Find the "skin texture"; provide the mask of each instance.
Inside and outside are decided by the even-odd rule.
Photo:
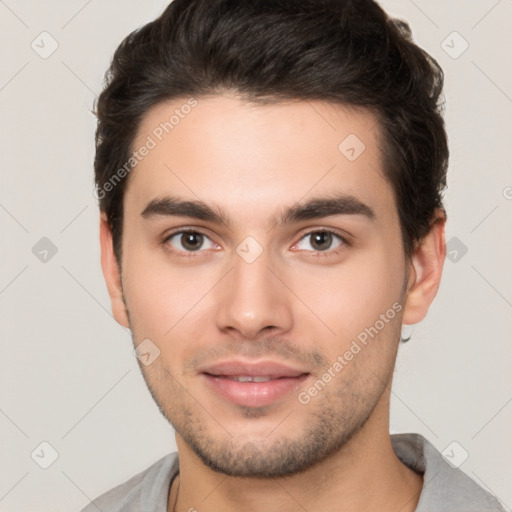
[[[390,388],[402,323],[418,323],[425,315],[438,290],[445,253],[444,218],[440,215],[409,261],[404,256],[394,192],[381,172],[378,125],[372,113],[318,101],[255,105],[227,94],[197,98],[198,105],[152,148],[131,173],[124,200],[122,275],[113,254],[111,234],[103,214],[100,223],[102,263],[116,321],[131,329],[135,346],[148,338],[160,349],[160,356],[141,370],[157,405],[175,429],[180,459],[180,475],[170,490],[169,508],[180,511],[293,510],[415,510],[423,478],[405,467],[392,452],[388,430]],[[248,361],[278,361],[308,374],[296,389],[268,405],[257,407],[237,406],[209,388],[199,371],[202,366],[229,359]],[[375,213],[373,220],[359,214],[334,215],[281,225],[274,220],[289,207],[336,193],[349,194],[370,207]],[[168,195],[185,200],[199,200],[228,214],[230,224],[167,215],[141,216],[150,201]],[[139,147],[160,123],[186,102],[186,98],[156,105],[143,119],[134,147]],[[333,372],[333,365],[365,329],[373,325],[395,305],[395,313],[340,370]],[[356,160],[350,162],[337,147],[349,134],[356,134],[366,148]],[[236,250],[249,235],[259,244],[262,253],[250,264]],[[164,240],[182,227],[205,235],[199,250],[192,251],[180,234]],[[297,399],[331,368],[331,379],[306,405]],[[335,233],[320,251],[311,233]]]

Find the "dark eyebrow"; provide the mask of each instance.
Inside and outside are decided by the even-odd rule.
[[[307,202],[294,205],[283,212],[275,221],[274,225],[280,226],[307,220],[311,220],[336,215],[360,215],[370,220],[375,220],[375,213],[373,209],[352,195],[341,194],[327,197],[314,198]],[[200,200],[183,200],[176,197],[167,196],[152,199],[144,209],[141,214],[145,219],[157,216],[183,216],[219,224],[223,224],[229,227],[231,223],[230,216],[219,207],[212,208]]]
[[[184,200],[174,197],[166,196],[153,199],[147,205],[140,215],[145,218],[150,218],[156,216],[183,216],[193,218],[218,224],[224,224],[229,226],[230,222],[229,216],[219,208],[215,210],[202,201],[196,200]]]
[[[319,198],[315,198],[305,203],[294,205],[283,213],[277,220],[277,225],[282,225],[305,220],[310,220],[337,215],[360,215],[368,219],[373,221],[376,216],[373,209],[352,195],[341,194],[328,197]]]

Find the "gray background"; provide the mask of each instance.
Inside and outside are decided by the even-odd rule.
[[[99,262],[98,215],[92,180],[94,117],[90,112],[112,53],[125,34],[159,15],[166,1],[30,1],[0,0],[0,124],[1,156],[0,221],[2,232],[0,291],[2,356],[0,360],[0,424],[1,438],[0,511],[77,511],[100,493],[140,471],[174,448],[174,435],[150,397],[133,356],[130,334],[113,320]],[[511,0],[448,1],[388,0],[381,3],[389,12],[410,21],[416,41],[437,59],[446,72],[447,121],[452,152],[447,196],[449,256],[438,296],[426,320],[415,328],[412,342],[401,347],[396,369],[391,416],[391,432],[420,432],[458,464],[467,456],[460,468],[499,498],[510,509],[512,505],[512,388],[511,383],[512,335],[512,206],[511,139],[512,133]],[[59,456],[46,470],[40,466],[52,463],[53,449]],[[59,47],[47,56],[55,42]]]

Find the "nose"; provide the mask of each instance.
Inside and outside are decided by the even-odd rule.
[[[222,282],[218,292],[218,307],[216,315],[217,327],[223,332],[247,339],[255,339],[264,332],[274,335],[289,331],[292,326],[291,293],[282,281],[286,282],[269,260],[268,251],[264,251],[255,261],[248,263],[236,253],[233,258],[233,268]]]

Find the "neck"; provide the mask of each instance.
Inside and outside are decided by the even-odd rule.
[[[304,472],[286,477],[269,479],[233,477],[214,472],[203,463],[178,434],[176,438],[180,460],[180,474],[173,483],[169,498],[169,512],[232,512],[242,510],[249,512],[264,511],[295,512],[299,510],[321,510],[325,512],[361,510],[384,512],[388,511],[415,512],[424,478],[405,466],[396,456],[392,447],[387,425],[384,430],[381,423],[374,421],[374,414],[348,443],[327,459]]]

